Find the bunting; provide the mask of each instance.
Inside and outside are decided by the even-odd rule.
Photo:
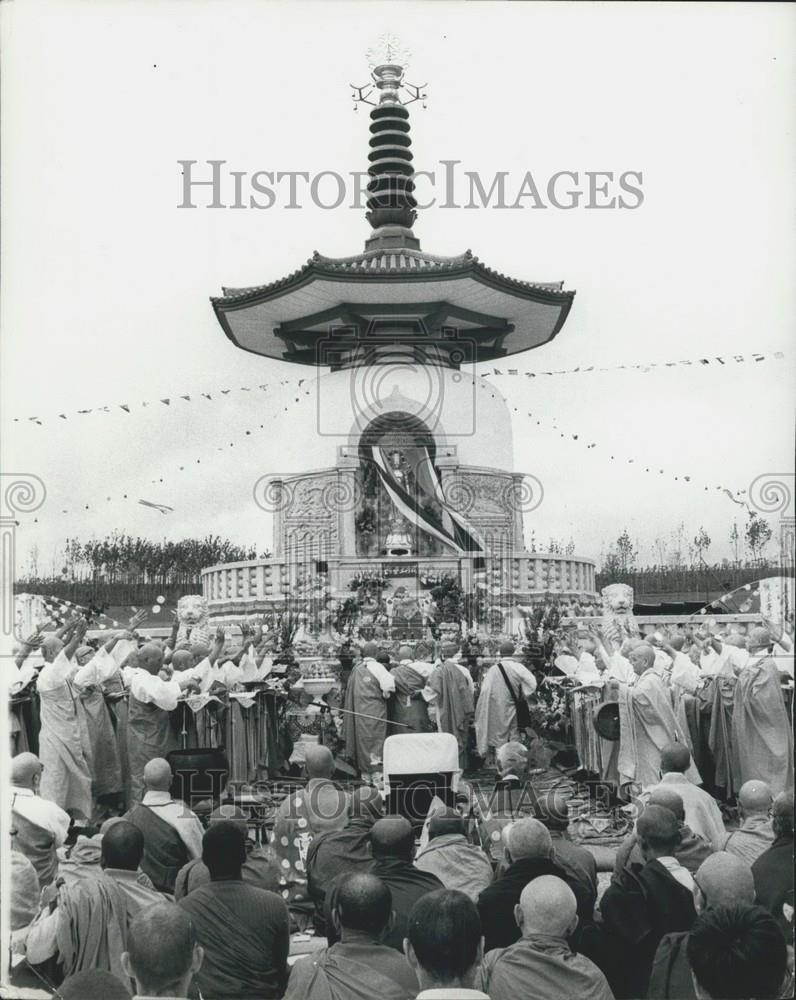
[[[473,378],[505,377],[544,378],[548,377],[621,371],[648,373],[656,369],[669,369],[685,366],[700,368],[707,366],[720,367],[784,359],[786,355],[781,350],[765,354],[755,352],[749,355],[716,356],[684,360],[613,365],[598,367],[591,365],[559,370],[541,371],[521,370],[517,368],[501,369],[493,367],[491,371],[478,372]],[[235,388],[226,388],[196,393],[180,393],[175,396],[143,401],[139,403],[120,402],[58,413],[57,418],[66,420],[77,415],[83,416],[101,413],[112,413],[119,410],[131,415],[138,408],[146,408],[157,402],[169,407],[177,398],[191,404],[198,397],[212,402],[215,396],[228,396],[237,392],[267,391],[274,386],[294,386],[299,389],[309,380],[305,376],[298,379],[282,379],[277,383],[266,383]],[[13,423],[33,423],[41,427],[51,418],[36,415],[13,417]],[[304,389],[304,395],[310,395],[310,389]]]

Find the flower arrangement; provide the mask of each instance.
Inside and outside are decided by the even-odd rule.
[[[389,588],[391,584],[388,578],[381,574],[360,572],[353,577],[349,583],[349,589],[353,591],[366,591],[383,590]]]

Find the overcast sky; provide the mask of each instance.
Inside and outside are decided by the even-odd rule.
[[[207,299],[222,288],[268,283],[298,269],[314,251],[338,257],[360,252],[369,229],[361,210],[286,207],[284,188],[270,210],[183,209],[179,160],[225,159],[227,171],[359,171],[367,168],[367,109],[352,113],[349,84],[368,82],[367,50],[384,31],[397,34],[412,53],[407,79],[428,85],[428,109],[410,109],[416,169],[438,170],[442,159],[487,178],[507,170],[507,191],[516,194],[528,170],[542,190],[556,171],[641,171],[644,201],[636,210],[427,209],[414,227],[425,251],[451,255],[469,248],[490,267],[525,281],[561,280],[578,292],[569,319],[555,343],[512,359],[512,368],[536,371],[762,354],[765,360],[523,379],[491,376],[513,408],[516,469],[533,473],[545,484],[544,504],[528,519],[539,541],[574,538],[578,553],[593,557],[625,527],[641,542],[642,560],[654,560],[653,542],[685,522],[689,537],[703,524],[714,541],[709,556],[729,556],[728,527],[746,513],[722,492],[746,489],[757,475],[790,470],[793,447],[794,7],[776,4],[306,4],[143,0],[41,3],[3,3],[2,388],[4,471],[34,472],[45,481],[49,497],[35,518],[22,518],[21,547],[39,546],[45,571],[62,539],[122,530],[155,538],[219,534],[262,549],[271,546],[271,522],[252,501],[252,484],[261,474],[300,464],[301,443],[291,411],[296,390],[278,382],[312,374],[237,350],[223,335]],[[139,498],[170,505],[168,516],[136,504]],[[77,415],[74,411],[103,405],[112,412]],[[267,393],[238,391],[263,382],[273,386]]]

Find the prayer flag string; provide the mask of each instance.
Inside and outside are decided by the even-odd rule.
[[[734,355],[706,357],[685,360],[612,365],[600,367],[590,365],[561,370],[541,371],[521,370],[517,368],[494,368],[477,373],[476,378],[509,377],[542,378],[565,375],[588,374],[622,371],[648,373],[654,370],[670,369],[685,366],[700,368],[710,366],[717,368],[749,363],[753,364],[770,360],[781,360],[785,358],[785,352],[775,351],[768,354]],[[174,396],[136,402],[127,401],[82,408],[59,413],[52,417],[37,415],[11,418],[14,423],[42,426],[47,422],[57,418],[65,421],[80,416],[111,413],[119,411],[132,415],[142,409],[159,404],[168,407],[178,399],[190,403],[202,399],[212,402],[220,397],[226,397],[238,392],[267,391],[271,388],[293,386],[300,388],[308,380],[307,376],[297,379],[282,379],[278,382],[233,388],[227,387],[199,393],[180,393]],[[304,393],[309,396],[309,389]]]

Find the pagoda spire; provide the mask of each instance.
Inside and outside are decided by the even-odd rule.
[[[409,117],[406,105],[426,98],[423,89],[404,82],[408,54],[402,53],[398,42],[390,36],[384,36],[379,47],[369,51],[373,84],[366,87],[353,87],[355,106],[359,102],[371,104],[370,145],[367,192],[367,219],[373,230],[365,245],[365,250],[406,248],[420,250],[420,245],[412,230],[417,214]],[[379,99],[370,100],[371,95]]]

